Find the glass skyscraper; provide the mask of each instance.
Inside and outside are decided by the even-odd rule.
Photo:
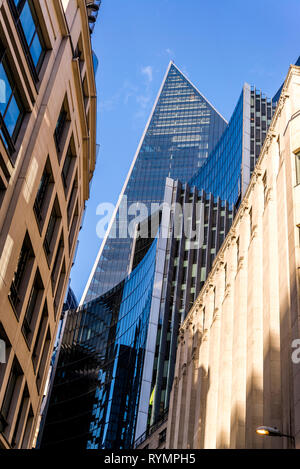
[[[174,374],[178,330],[202,287],[233,220],[235,212],[246,189],[273,113],[273,103],[253,87],[244,85],[228,125],[218,113],[180,72],[171,62],[120,198],[120,204],[101,248],[84,295],[85,302],[67,316],[43,441],[43,445],[116,449],[133,447],[136,438],[140,442],[167,412]],[[121,209],[125,196],[128,204],[141,201],[150,209],[153,203],[175,205],[173,213],[165,213],[162,205],[159,212],[160,230],[166,230],[171,236],[154,239],[119,237],[126,214]],[[180,233],[176,232],[174,221],[178,206],[182,209],[188,205],[190,212],[181,216]],[[196,242],[191,242],[187,233],[193,231],[197,233]],[[110,236],[116,230],[117,238]],[[183,228],[186,223],[188,227],[187,232]]]
[[[151,424],[155,426],[168,410],[170,394],[173,382],[178,330],[196,299],[211,269],[214,260],[230,227],[237,208],[247,188],[273,115],[275,104],[254,87],[245,83],[229,123],[219,141],[204,163],[190,180],[188,184],[170,180],[168,185],[173,186],[172,195],[173,201],[179,201],[182,206],[187,202],[192,205],[187,219],[191,219],[192,227],[198,234],[196,242],[191,243],[183,234],[178,238],[174,237],[168,241],[165,253],[164,276],[161,285],[159,302],[160,306],[160,319],[157,323],[156,344],[152,364],[153,370],[150,390],[141,395],[136,435],[139,442],[147,435]],[[148,400],[147,426],[145,407]],[[201,209],[196,209],[199,202],[203,205]],[[149,366],[149,360],[146,353],[147,366]],[[151,405],[149,400],[150,392],[152,396]]]
[[[219,141],[203,165],[193,176],[189,182],[191,186],[196,186],[199,190],[203,189],[207,192],[211,192],[215,197],[219,196],[223,200],[227,200],[229,204],[238,205],[248,186],[250,178],[260,153],[261,147],[265,139],[267,130],[270,124],[276,103],[267,97],[254,87],[244,83],[242,92],[228,125]]]
[[[129,276],[107,293],[69,313],[65,319],[64,328],[49,407],[41,441],[41,448],[51,448],[102,449],[117,448],[122,449],[131,447],[134,442],[139,399],[140,395],[144,359],[155,272],[157,238],[137,251],[143,251],[143,257]]]
[[[135,202],[142,202],[150,208],[151,203],[161,203],[163,199],[166,177],[179,179],[183,182],[187,182],[199,168],[203,165],[227,126],[227,122],[180,71],[172,61],[169,66],[151,115],[127,178],[120,199],[122,203],[126,197],[128,206]],[[118,235],[122,225],[122,211],[118,210],[113,220],[112,225],[103,242],[93,269],[81,303],[89,301],[104,293],[120,282],[128,273],[132,243],[132,239],[128,237],[120,238]],[[112,238],[114,231],[117,236]]]

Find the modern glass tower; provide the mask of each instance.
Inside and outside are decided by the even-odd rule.
[[[252,174],[268,129],[277,102],[268,98],[260,91],[246,83],[243,88],[237,104],[228,125],[219,141],[203,165],[193,176],[189,182],[191,186],[196,186],[199,190],[203,189],[207,192],[211,192],[213,195],[227,201],[237,207],[248,186]]]
[[[214,109],[171,62],[119,200],[119,205],[95,263],[81,306],[69,314],[66,322],[43,440],[44,446],[60,446],[115,449],[128,448],[140,443],[168,410],[170,393],[173,382],[179,326],[188,313],[205,281],[220,247],[231,225],[236,210],[247,186],[272,116],[273,103],[248,83],[244,85],[228,125]],[[125,218],[122,205],[126,196],[128,205],[133,202],[142,202],[150,208],[153,203],[161,203],[159,233],[170,233],[156,239],[119,237]],[[193,230],[197,234],[195,242],[188,236]],[[175,209],[165,212],[165,204]],[[117,229],[117,238],[110,236]]]
[[[167,183],[171,188],[172,200],[177,202],[183,207],[185,203],[190,203],[190,212],[186,218],[191,220],[192,227],[198,234],[196,242],[190,242],[183,234],[178,237],[174,234],[165,247],[164,268],[159,290],[156,294],[159,306],[156,339],[156,346],[151,350],[146,350],[144,374],[136,430],[137,446],[141,443],[165,416],[168,411],[170,394],[173,382],[178,330],[198,295],[209,273],[216,255],[230,227],[237,208],[247,188],[273,115],[276,103],[254,87],[245,83],[229,123],[216,146],[202,165],[186,185],[170,179]],[[149,367],[152,368],[152,380],[149,379]]]
[[[86,304],[68,313],[65,318],[59,349],[54,382],[46,418],[43,433],[40,437],[42,448],[77,449],[121,449],[133,447],[141,386],[155,271],[157,238],[145,246],[137,242],[137,250],[140,261],[128,276],[110,291]]]
[[[178,179],[186,183],[204,163],[221,136],[227,125],[226,121],[174,64],[170,62],[152,112],[121,193],[117,207],[106,236],[102,244],[87,285],[81,303],[88,302],[109,290],[125,278],[129,270],[132,239],[126,235],[121,234],[124,218],[122,211],[122,206],[125,202],[129,205],[135,202],[142,202],[150,208],[151,203],[161,203],[163,199],[166,177]],[[129,216],[126,222],[130,222]]]

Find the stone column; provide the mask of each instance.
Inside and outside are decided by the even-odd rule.
[[[256,434],[256,428],[263,423],[263,370],[264,366],[263,327],[263,293],[262,246],[262,223],[263,201],[263,189],[261,179],[261,175],[256,168],[256,175],[252,179],[253,187],[251,197],[251,205],[249,209],[248,220],[250,231],[250,242],[248,252],[248,306],[247,329],[247,395],[246,418],[246,448],[259,448],[263,447],[264,439]]]
[[[195,377],[195,384],[196,388],[195,397],[195,414],[194,431],[194,435],[193,448],[197,449],[201,448],[201,439],[202,435],[201,431],[202,427],[202,422],[203,414],[202,416],[201,397],[203,389],[203,385],[205,382],[205,374],[203,366],[203,362],[205,354],[205,348],[207,340],[207,333],[204,334],[205,326],[205,309],[200,302],[196,309],[196,313],[198,321],[199,341],[196,352],[197,356],[195,357],[197,374]]]
[[[181,449],[183,444],[183,431],[184,425],[185,405],[184,405],[186,397],[186,377],[187,355],[186,337],[185,332],[182,327],[180,331],[179,346],[180,350],[178,376],[177,408],[176,409],[176,418],[174,434],[174,442],[173,449]]]
[[[236,269],[235,254],[235,237],[232,236],[225,252],[220,274],[223,276],[223,294],[220,298],[221,336],[220,342],[219,365],[219,378],[218,401],[217,428],[217,435],[216,448],[229,448],[230,444],[230,427],[231,405],[232,379],[232,357],[233,335],[233,318],[234,310],[233,306],[234,290],[234,278]]]
[[[279,283],[278,278],[279,274],[278,253],[278,232],[277,228],[278,224],[276,209],[276,201],[273,188],[276,183],[276,176],[274,173],[274,160],[271,158],[266,168],[264,168],[263,179],[264,201],[263,224],[263,316],[264,340],[264,383],[263,387],[264,391],[264,425],[270,425],[282,429],[281,401],[281,375],[280,352],[280,322],[279,299]],[[264,438],[264,448],[282,448],[283,438]],[[270,153],[276,157],[276,143],[273,138],[273,142]]]
[[[187,377],[187,381],[185,401],[185,414],[183,436],[183,448],[188,449],[193,448],[194,425],[195,419],[196,384],[197,374],[196,360],[195,360],[197,352],[197,326],[195,322],[193,314],[191,314],[186,327],[187,346],[187,367],[186,371]]]
[[[232,377],[231,410],[231,421],[230,448],[245,448],[246,399],[247,395],[246,390],[247,377],[246,376],[247,350],[247,314],[248,280],[248,251],[249,241],[248,206],[246,201],[243,206],[236,235],[235,243],[232,246],[232,250],[233,260],[235,257],[236,273],[234,276],[234,285],[235,283],[233,306],[234,310],[233,329],[233,338]]]
[[[212,449],[216,448],[216,436],[217,416],[218,402],[219,372],[220,335],[221,327],[221,302],[223,298],[224,286],[223,272],[219,270],[213,274],[212,283],[210,287],[210,322],[207,324],[210,329],[208,364],[208,383],[206,403],[206,416],[205,423],[204,448]]]

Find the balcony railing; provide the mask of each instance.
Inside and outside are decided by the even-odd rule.
[[[150,436],[164,423],[167,421],[168,417],[168,410],[167,410],[156,423],[151,426],[135,441],[134,446],[135,449],[139,446]]]

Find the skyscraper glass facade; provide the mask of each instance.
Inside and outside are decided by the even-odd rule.
[[[238,205],[248,185],[249,181],[257,160],[275,109],[275,104],[258,90],[254,87],[245,84],[229,123],[218,143],[207,159],[204,165],[193,176],[189,182],[191,186],[195,185],[199,190],[203,189],[207,192],[211,192],[215,197],[219,197],[223,200],[227,200],[229,204]]]
[[[152,317],[156,305],[157,311],[156,331],[150,331],[156,339],[155,347],[146,352],[144,375],[145,381],[142,391],[139,404],[139,416],[136,431],[137,441],[146,432],[150,425],[154,424],[168,412],[170,394],[173,382],[179,328],[193,304],[202,287],[216,255],[226,236],[232,222],[233,213],[227,202],[197,189],[186,184],[182,185],[179,181],[168,179],[166,184],[165,203],[170,203],[173,213],[162,215],[166,231],[172,234],[158,246],[161,267],[155,279],[156,291],[152,311]],[[153,317],[149,318],[154,324]],[[179,223],[176,229],[177,219]]]
[[[150,208],[151,203],[162,203],[164,194],[166,176],[186,183],[192,176],[204,163],[218,141],[227,125],[225,120],[178,69],[172,62],[169,67],[150,120],[139,148],[126,185],[124,189],[123,196],[127,198],[127,205],[136,202],[142,202]],[[122,239],[119,235],[119,229],[123,221],[123,215],[119,209],[116,215],[110,234],[103,245],[93,270],[84,299],[87,302],[107,291],[123,279],[128,272],[132,242],[127,236]],[[116,233],[117,237],[112,237],[112,233]]]
[[[155,239],[145,252],[145,256],[129,276],[109,292],[74,311],[70,311],[66,321],[55,379],[41,445],[45,448],[57,447],[82,449],[127,448],[132,446],[134,439],[144,357],[152,295],[155,266],[157,240]]]
[[[267,132],[271,122],[277,103],[275,100],[267,97],[259,90],[254,87],[251,87],[251,97],[250,120],[250,171],[252,175],[256,163],[260,154],[261,148],[265,140]]]
[[[197,173],[193,176],[189,182],[190,185],[214,194],[215,197],[220,196],[224,201],[225,199],[231,204],[237,203],[241,188],[241,170],[243,147],[243,104],[244,92],[242,92],[239,99],[233,114],[227,127],[215,148],[209,156],[204,164]]]
[[[165,260],[164,279],[160,289],[160,319],[157,325],[156,346],[153,362],[153,373],[150,391],[141,396],[139,417],[136,434],[138,444],[145,438],[150,428],[163,418],[168,410],[170,394],[173,382],[178,330],[201,289],[212,266],[214,260],[231,225],[235,212],[248,185],[274,111],[273,102],[253,87],[245,84],[229,123],[215,148],[188,184],[181,185],[179,180],[173,183],[173,202],[178,202],[182,205],[191,204],[192,208],[188,217],[193,228],[198,234],[196,242],[191,242],[183,235],[169,240]],[[148,400],[148,423],[146,427],[144,403]],[[203,207],[200,211],[196,208],[200,201]]]

